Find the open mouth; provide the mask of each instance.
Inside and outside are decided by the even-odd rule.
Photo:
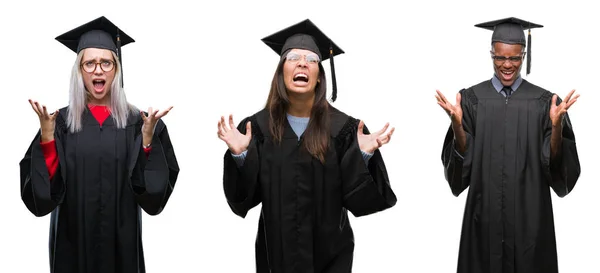
[[[515,72],[516,71],[500,71],[502,76],[505,80],[508,80],[512,78]]]
[[[293,81],[296,82],[303,82],[308,83],[308,81],[309,79],[307,74],[301,73],[297,73],[299,74],[294,75]]]
[[[101,93],[104,89],[106,81],[101,79],[95,79],[97,80],[93,80],[93,82],[94,90],[99,93]]]

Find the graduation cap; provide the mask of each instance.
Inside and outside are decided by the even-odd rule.
[[[483,29],[493,30],[492,43],[499,42],[509,44],[520,44],[524,46],[527,45],[527,68],[526,73],[529,74],[531,67],[531,29],[544,27],[541,25],[537,24],[513,17],[482,23],[475,25],[476,27],[485,28]],[[526,43],[524,34],[524,30],[528,30],[528,38]]]
[[[333,57],[345,52],[341,49],[314,24],[308,19],[305,20],[266,37],[262,39],[263,42],[281,56],[289,50],[295,48],[309,50],[317,54],[322,62],[323,61],[330,58],[330,63],[332,78],[332,101],[335,101],[337,97],[337,89]]]
[[[122,69],[122,58],[121,47],[126,45],[135,41],[106,18],[102,16],[76,28],[56,37],[55,39],[76,53],[77,53],[86,48],[97,48],[110,50],[116,53]]]

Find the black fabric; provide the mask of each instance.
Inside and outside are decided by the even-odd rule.
[[[266,109],[243,120],[237,128],[245,134],[246,123],[251,120],[253,136],[243,166],[238,168],[229,150],[224,155],[224,190],[229,206],[235,214],[244,217],[250,209],[262,203],[261,214],[256,243],[256,260],[257,272],[300,272],[305,273],[322,272],[351,272],[354,246],[354,238],[347,211],[358,217],[382,211],[395,205],[396,197],[391,188],[385,165],[379,149],[375,151],[367,166],[357,143],[358,121],[331,107],[331,142],[323,164],[303,149],[300,141],[287,121],[281,145],[277,145],[268,132],[269,115]]]
[[[105,17],[102,16],[56,37],[55,39],[76,53],[79,53],[82,49],[89,48],[94,48],[107,49],[119,54],[117,43],[117,36],[120,41],[120,47],[135,42],[133,39]]]
[[[87,108],[83,114],[83,126],[80,132],[71,134],[66,125],[66,107],[59,111],[56,121],[55,140],[59,163],[59,167],[51,181],[40,144],[40,132],[36,136],[20,163],[21,177],[21,197],[27,208],[36,216],[40,217],[51,213],[49,246],[50,258],[50,273],[116,273],[145,272],[141,232],[141,209],[154,216],[162,212],[176,184],[179,168],[166,126],[160,119],[157,125],[152,142],[152,149],[147,159],[142,147],[141,127],[143,123],[139,112],[133,111],[126,127],[120,130],[110,116],[101,127]]]
[[[455,149],[453,130],[449,128],[443,145],[442,160],[446,178],[454,195],[458,195],[469,187],[463,222],[457,273],[558,273],[554,224],[550,188],[560,197],[564,197],[573,189],[580,174],[580,167],[573,130],[568,115],[564,118],[562,149],[554,160],[550,161],[550,140],[552,127],[549,115],[552,93],[523,80],[518,92],[507,98],[497,92],[489,80],[460,92],[462,96],[463,126],[467,136],[466,152],[461,155]]]

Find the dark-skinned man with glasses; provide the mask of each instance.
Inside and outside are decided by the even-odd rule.
[[[558,272],[556,243],[550,188],[560,197],[564,197],[572,191],[580,175],[580,167],[573,129],[567,111],[578,99],[573,90],[562,100],[555,94],[524,80],[520,73],[523,62],[527,59],[527,75],[530,71],[531,53],[531,29],[543,26],[512,17],[475,25],[493,31],[491,55],[494,71],[492,78],[459,92],[456,96],[456,103],[451,102],[438,90],[436,95],[437,101],[450,117],[451,123],[446,135],[441,156],[445,175],[453,194],[457,196],[469,187],[463,221],[457,272],[462,273],[554,273]],[[525,38],[524,30],[529,30],[528,42]]]

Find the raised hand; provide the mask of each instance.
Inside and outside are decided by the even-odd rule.
[[[251,123],[249,120],[246,124],[246,133],[242,134],[237,128],[234,123],[232,115],[229,115],[229,122],[228,126],[223,115],[218,123],[218,137],[226,143],[229,149],[232,153],[236,155],[240,154],[245,151],[248,147],[250,143],[252,135],[251,128]]]
[[[549,115],[553,126],[557,126],[561,124],[565,114],[566,114],[568,109],[576,102],[580,95],[578,94],[572,97],[575,91],[576,90],[572,90],[558,106],[556,105],[557,99],[557,95],[555,94],[553,95]]]
[[[55,121],[58,114],[58,109],[52,113],[48,113],[47,109],[45,105],[40,105],[37,101],[33,101],[29,98],[29,102],[33,110],[35,111],[39,118],[40,123],[41,137],[41,142],[46,142],[50,141],[54,139],[55,125]]]
[[[390,141],[395,128],[393,128],[388,132],[386,133],[390,123],[386,123],[384,127],[380,130],[376,132],[369,134],[363,134],[364,123],[361,119],[358,126],[357,138],[360,150],[369,153],[373,153],[374,151]]]
[[[142,131],[143,143],[143,147],[148,147],[152,142],[154,131],[159,119],[167,115],[173,107],[173,105],[165,110],[159,112],[159,110],[155,110],[151,107],[148,108],[148,115],[141,111],[140,113],[143,121]]]
[[[439,105],[444,109],[451,119],[452,123],[455,125],[461,125],[462,121],[463,113],[461,105],[461,94],[457,92],[456,99],[456,104],[451,104],[439,90],[436,90],[437,94],[435,96]]]
[[[169,112],[173,107],[173,105],[165,110],[159,112],[158,108],[155,110],[151,107],[148,108],[148,114],[146,117],[146,113],[140,112],[142,120],[143,120],[142,132],[144,136],[152,137],[155,128],[157,123],[158,123],[158,120],[167,115]]]

